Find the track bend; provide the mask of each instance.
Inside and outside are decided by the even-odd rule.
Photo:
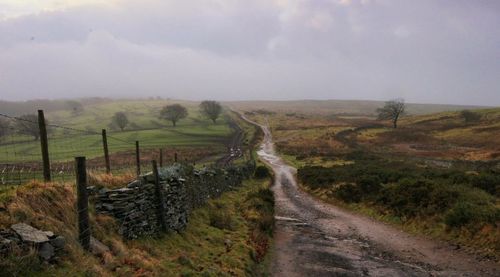
[[[481,261],[443,242],[438,242],[408,234],[380,222],[319,201],[298,188],[295,178],[296,169],[286,164],[275,152],[271,133],[268,127],[255,123],[242,116],[245,120],[262,128],[265,136],[258,154],[262,160],[272,167],[275,174],[275,182],[273,186],[276,202],[276,227],[271,266],[271,273],[275,276],[427,276],[500,276],[499,265],[493,262]]]

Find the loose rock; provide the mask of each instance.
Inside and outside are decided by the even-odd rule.
[[[101,256],[105,253],[110,251],[109,247],[105,245],[93,237],[91,235],[90,240],[90,250],[94,255]]]
[[[21,237],[22,241],[30,243],[40,244],[46,242],[50,241],[46,233],[27,224],[23,223],[19,223],[11,226],[12,231],[13,230]]]
[[[50,244],[57,250],[64,248],[66,242],[64,237],[62,236],[58,236],[51,240],[50,239]]]
[[[41,245],[38,250],[38,255],[43,259],[47,261],[51,259],[53,257],[55,253],[55,249],[54,248],[50,243],[46,242],[42,244]]]

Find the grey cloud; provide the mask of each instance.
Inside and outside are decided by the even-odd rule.
[[[302,99],[306,98],[383,99],[404,96],[408,101],[448,103],[500,105],[500,49],[500,30],[500,6],[493,1],[441,1],[352,0],[342,4],[338,1],[217,1],[213,0],[185,1],[136,1],[126,0],[116,7],[100,6],[86,6],[60,11],[48,12],[0,21],[0,99],[24,99],[36,97],[107,96],[140,96],[157,95],[193,99],[211,98],[224,99]]]

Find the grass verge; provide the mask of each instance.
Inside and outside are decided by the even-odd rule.
[[[222,197],[212,200],[205,206],[192,212],[188,226],[183,232],[167,234],[158,238],[146,238],[133,241],[123,241],[117,231],[116,223],[112,218],[91,213],[92,234],[99,240],[110,247],[111,251],[99,257],[83,252],[78,244],[76,234],[75,190],[72,184],[53,183],[45,184],[36,182],[17,188],[13,197],[6,197],[2,204],[5,208],[0,211],[0,228],[5,228],[16,222],[24,222],[44,230],[49,230],[66,237],[67,242],[64,252],[54,264],[44,264],[39,261],[34,253],[15,257],[11,256],[0,259],[1,273],[11,276],[149,276],[266,276],[265,268],[262,264],[269,246],[274,224],[274,200],[271,192],[268,188],[270,183],[269,178],[260,180],[247,180],[238,190],[226,193]]]
[[[485,259],[499,261],[500,255],[499,249],[500,245],[499,241],[500,233],[500,229],[490,224],[483,224],[474,229],[464,226],[456,228],[451,228],[444,223],[443,216],[439,215],[429,216],[421,216],[410,218],[406,218],[399,216],[388,210],[376,205],[362,202],[358,203],[348,203],[332,196],[333,191],[331,189],[319,188],[313,189],[303,184],[299,184],[302,190],[303,190],[324,202],[364,215],[391,225],[394,227],[415,235],[424,235],[436,239],[443,240],[456,245],[457,248],[465,248],[467,252],[480,256]]]

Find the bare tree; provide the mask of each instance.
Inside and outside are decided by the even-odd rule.
[[[17,121],[16,119],[15,125],[15,129],[17,133],[30,136],[33,136],[35,140],[38,140],[40,135],[39,132],[38,120],[38,116],[34,114],[24,114],[26,115],[21,115]],[[46,124],[48,124],[47,120],[46,119]],[[48,132],[48,127],[47,130]]]
[[[207,117],[212,120],[214,124],[216,123],[216,119],[218,118],[222,111],[222,107],[219,102],[208,100],[201,102],[200,107],[200,112]]]
[[[162,108],[160,112],[160,118],[163,119],[171,121],[174,127],[175,127],[178,120],[182,119],[187,117],[188,113],[186,108],[179,104],[174,104],[172,105],[168,105]]]
[[[396,100],[386,101],[384,107],[377,109],[378,117],[379,120],[391,120],[394,128],[397,128],[397,123],[400,117],[404,115],[405,113],[406,103],[405,105],[404,99],[394,99]]]
[[[10,123],[7,119],[1,118],[0,119],[0,140],[2,140],[2,138],[9,134]]]
[[[125,113],[123,112],[117,112],[113,115],[112,120],[112,124],[113,124],[119,127],[122,132],[129,123],[129,121]]]

